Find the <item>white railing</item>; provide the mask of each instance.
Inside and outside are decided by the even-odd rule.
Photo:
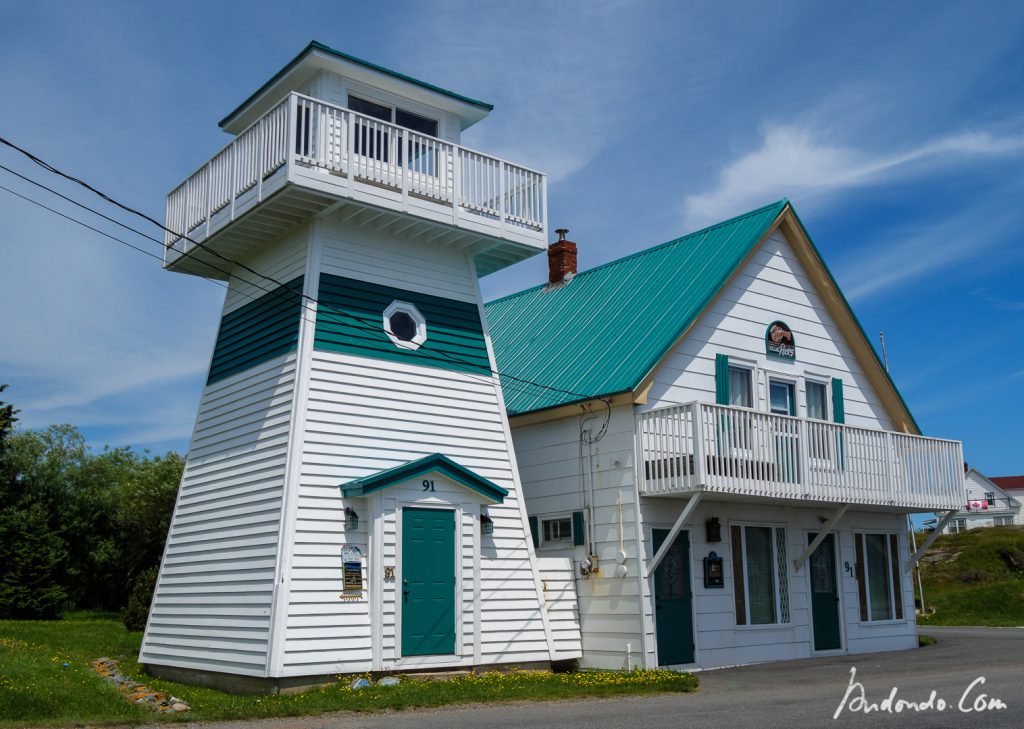
[[[706,403],[692,403],[648,411],[639,415],[638,434],[641,494],[662,495],[702,489],[719,492],[787,499],[944,509],[957,508],[963,501],[962,446],[959,442],[777,415]]]
[[[502,230],[505,226],[543,232],[546,224],[546,178],[542,173],[340,107],[295,93],[290,95],[239,135],[167,196],[166,216],[166,246],[202,230],[207,237],[213,226],[234,219],[238,199],[262,201],[262,184],[290,164],[320,170],[392,190],[495,221]]]

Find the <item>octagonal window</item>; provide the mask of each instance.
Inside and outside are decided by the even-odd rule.
[[[394,301],[385,310],[383,314],[383,325],[385,333],[394,344],[400,348],[416,350],[427,340],[427,331],[425,319],[415,306],[409,302]]]

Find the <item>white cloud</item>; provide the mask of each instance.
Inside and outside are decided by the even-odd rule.
[[[1008,238],[1018,227],[1014,211],[1007,212],[999,206],[984,203],[959,210],[926,226],[891,228],[886,234],[859,247],[855,259],[848,257],[836,266],[846,297],[852,301],[864,300],[892,287],[969,260],[976,259],[1005,244]]]
[[[834,194],[851,187],[875,184],[912,171],[915,165],[930,163],[950,163],[961,157],[1000,157],[1021,154],[1024,150],[1024,135],[997,136],[987,132],[967,132],[941,137],[908,149],[881,152],[865,150],[830,142],[826,134],[811,126],[775,124],[764,127],[760,146],[727,163],[721,170],[714,185],[706,191],[688,196],[684,202],[684,214],[688,225],[695,228],[715,222],[782,197],[803,199]]]

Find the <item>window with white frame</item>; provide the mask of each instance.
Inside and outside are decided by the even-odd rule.
[[[731,529],[734,593],[737,625],[765,625],[790,623],[790,616],[786,547],[786,533],[783,527],[733,524]]]
[[[899,538],[897,534],[889,533],[858,533],[854,535],[857,557],[857,576],[860,601],[860,613],[862,621],[882,621],[899,620],[903,619],[901,572],[899,565]]]
[[[954,534],[966,531],[967,528],[966,523],[967,525],[966,519],[960,518],[952,519],[949,525],[949,532]]]
[[[749,408],[753,407],[752,369],[746,367],[729,364],[729,393],[730,405]]]
[[[572,522],[570,516],[566,515],[549,518],[541,519],[541,546],[572,545],[573,541]]]
[[[1008,516],[1004,517],[994,517],[994,526],[1011,526],[1013,523],[1013,518]]]
[[[995,506],[995,492],[985,492],[984,496],[987,506]]]
[[[811,420],[822,421],[829,421],[828,402],[828,387],[826,383],[807,379],[805,383],[805,395],[807,418]],[[809,453],[812,458],[823,460],[829,460],[831,456],[831,440],[829,429],[825,426],[819,426],[813,424],[809,425]]]

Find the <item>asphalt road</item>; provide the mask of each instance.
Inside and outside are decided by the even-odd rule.
[[[916,650],[796,661],[700,672],[701,686],[699,693],[645,697],[481,705],[367,715],[346,713],[297,719],[187,725],[212,729],[423,729],[431,728],[488,729],[556,727],[560,729],[633,728],[637,729],[722,728],[733,729],[848,727],[872,727],[980,729],[988,727],[1024,728],[1024,628],[928,628],[921,631],[938,639],[937,644]],[[934,690],[934,708],[889,713],[880,708],[865,714],[865,708],[887,699],[895,686],[898,700],[926,703]],[[864,692],[850,682],[853,667]],[[989,708],[991,699],[998,699],[1006,708]],[[940,699],[947,705],[939,711]]]

